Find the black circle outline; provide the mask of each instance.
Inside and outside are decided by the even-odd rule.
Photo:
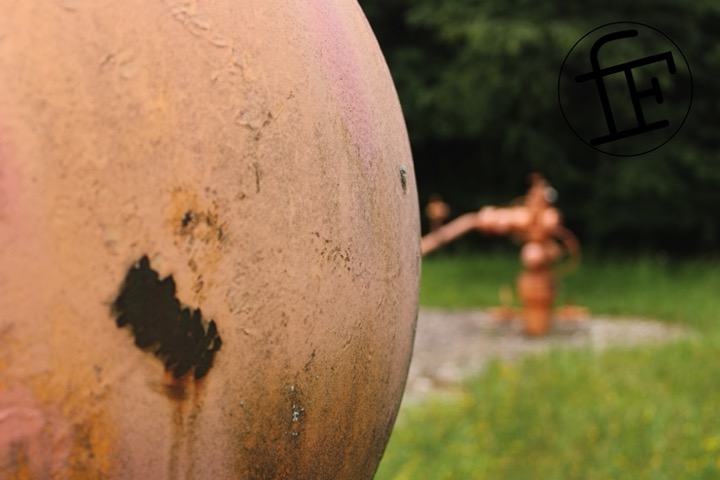
[[[604,154],[619,157],[630,157],[642,155],[649,153],[661,147],[667,143],[680,131],[688,117],[692,106],[694,90],[692,74],[689,63],[681,49],[668,35],[656,28],[640,22],[630,21],[617,21],[601,25],[593,29],[587,33],[576,42],[567,54],[561,66],[560,72],[558,76],[557,88],[558,102],[562,116],[570,129],[581,141],[593,149]],[[662,143],[649,150],[640,153],[630,154],[622,154],[606,152],[592,145],[582,137],[578,133],[572,126],[563,109],[560,91],[562,74],[566,63],[570,55],[575,49],[580,42],[595,31],[616,24],[630,24],[639,25],[654,30],[663,36],[672,43],[682,57],[687,68],[690,81],[690,95],[689,104],[685,116],[675,132],[671,135]]]

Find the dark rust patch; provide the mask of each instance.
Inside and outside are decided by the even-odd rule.
[[[407,168],[403,165],[402,164],[399,168],[400,175],[401,185],[403,192],[403,193],[407,193]]]
[[[193,215],[192,211],[188,210],[184,215],[181,221],[182,228],[184,228],[188,227],[193,220]]]
[[[143,350],[151,352],[162,361],[166,369],[176,378],[183,377],[192,371],[196,379],[205,376],[212,365],[215,353],[220,349],[222,342],[213,319],[206,323],[200,309],[193,309],[182,305],[175,296],[176,288],[173,277],[169,276],[161,280],[157,272],[152,269],[147,256],[144,256],[129,269],[120,292],[112,307],[118,328],[129,327],[135,336],[135,344]]]

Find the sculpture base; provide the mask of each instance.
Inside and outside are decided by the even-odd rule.
[[[540,336],[545,334],[550,330],[552,315],[552,308],[555,296],[555,284],[553,275],[548,270],[540,270],[538,271],[524,271],[518,276],[517,285],[519,295],[524,307],[522,314],[524,329],[524,333],[530,336]]]

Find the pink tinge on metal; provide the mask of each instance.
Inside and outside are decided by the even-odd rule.
[[[369,107],[374,102],[359,53],[361,46],[354,43],[355,38],[348,34],[348,28],[345,24],[347,18],[342,14],[342,10],[333,2],[310,0],[306,3],[311,13],[317,40],[320,46],[325,73],[329,78],[328,83],[343,113],[343,122],[358,150],[359,155],[367,166],[371,166],[378,151],[373,113]]]
[[[25,466],[35,478],[53,478],[61,476],[69,457],[72,443],[72,430],[69,424],[60,414],[59,409],[40,405],[29,391],[20,387],[14,387],[0,393],[0,473],[9,465],[3,466],[4,460],[11,459],[14,452],[23,451],[25,456]]]

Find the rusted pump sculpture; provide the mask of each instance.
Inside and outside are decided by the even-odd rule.
[[[531,174],[531,185],[527,195],[506,207],[487,206],[475,212],[465,214],[424,236],[421,242],[421,249],[423,256],[472,230],[476,230],[486,234],[507,235],[520,239],[523,243],[520,255],[525,270],[519,274],[517,281],[517,291],[523,305],[522,319],[525,333],[532,336],[538,336],[547,333],[551,325],[553,303],[556,296],[554,264],[566,256],[570,259],[568,265],[574,265],[579,257],[580,247],[575,235],[561,224],[561,213],[551,205],[554,200],[555,192],[540,174]]]

